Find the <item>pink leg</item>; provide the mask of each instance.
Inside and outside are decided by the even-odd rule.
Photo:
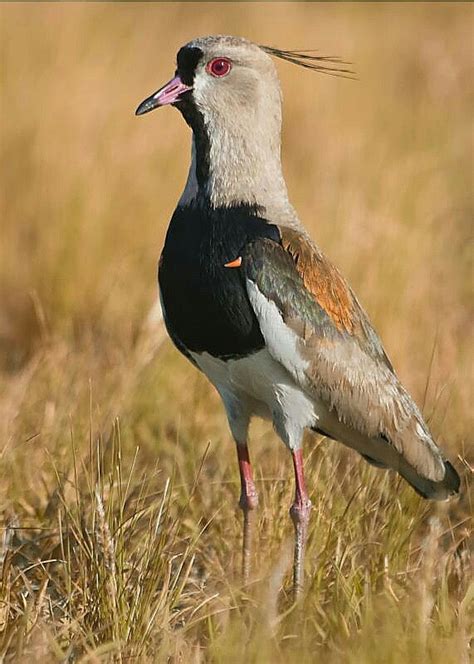
[[[244,585],[248,582],[250,571],[250,564],[252,541],[253,512],[258,505],[258,497],[254,483],[251,465],[247,445],[243,445],[237,444],[237,451],[241,483],[241,494],[239,504],[243,512],[243,537],[242,560],[242,573]]]
[[[290,514],[294,524],[295,530],[295,543],[293,573],[293,583],[295,598],[299,596],[303,587],[304,571],[304,558],[311,504],[306,490],[303,467],[303,459],[302,450],[299,449],[292,452],[293,461],[295,476],[295,499],[290,509]]]

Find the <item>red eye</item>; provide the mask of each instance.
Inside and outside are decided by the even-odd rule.
[[[230,71],[232,67],[232,63],[229,59],[221,57],[222,58],[215,58],[208,62],[206,69],[209,73],[215,77],[223,77],[227,75]]]

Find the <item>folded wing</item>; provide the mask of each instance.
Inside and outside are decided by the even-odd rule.
[[[373,463],[394,468],[424,496],[441,499],[458,490],[459,477],[434,442],[418,408],[399,381],[377,335],[354,294],[338,271],[323,255],[304,232],[280,227],[281,244],[265,238],[248,244],[243,254],[243,267],[249,298],[258,320],[269,351],[291,374],[300,387],[326,407],[317,428],[352,447]]]

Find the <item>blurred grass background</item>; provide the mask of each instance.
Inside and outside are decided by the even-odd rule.
[[[0,314],[0,509],[3,531],[0,657],[8,661],[167,661],[332,662],[467,662],[470,590],[464,570],[472,509],[467,474],[472,463],[472,131],[472,4],[442,3],[1,3],[0,8],[1,153]],[[252,448],[262,500],[254,581],[249,590],[239,587],[240,520],[237,512],[238,476],[224,414],[212,387],[154,330],[147,315],[156,300],[156,266],[166,228],[188,172],[190,133],[177,112],[167,108],[140,119],[132,115],[138,103],[173,75],[176,49],[194,36],[214,33],[241,34],[257,42],[287,48],[311,48],[352,61],[359,81],[338,80],[278,62],[284,97],[283,161],[291,198],[312,236],[349,279],[371,317],[402,380],[420,404],[435,435],[465,477],[464,500],[450,508],[427,505],[391,475],[375,471],[335,444],[313,438],[307,440],[308,472],[314,509],[307,564],[309,583],[300,612],[288,609],[288,508],[292,491],[291,468],[285,451],[266,425],[254,425]]]

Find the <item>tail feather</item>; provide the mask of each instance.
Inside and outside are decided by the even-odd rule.
[[[416,454],[417,441],[412,437],[410,445],[400,450],[383,434],[375,438],[370,438],[340,422],[334,415],[328,413],[325,421],[317,430],[331,438],[338,440],[357,451],[365,460],[379,468],[390,468],[397,471],[412,487],[418,494],[427,499],[436,500],[445,500],[459,492],[460,484],[459,475],[450,462],[443,458],[441,452],[425,428],[419,442],[420,454]],[[405,454],[409,446],[411,454]],[[418,463],[421,457],[425,463]]]
[[[400,466],[397,470],[402,477],[413,487],[415,491],[425,499],[438,500],[446,500],[451,496],[459,493],[460,485],[460,478],[457,472],[449,461],[444,460],[444,465],[445,471],[443,479],[439,481],[434,481],[422,476],[402,458]]]

